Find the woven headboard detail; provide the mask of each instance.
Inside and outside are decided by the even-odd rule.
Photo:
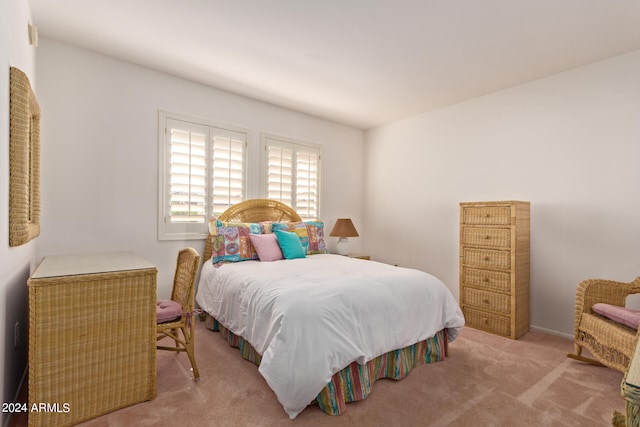
[[[301,220],[298,214],[289,206],[281,202],[270,199],[251,199],[239,203],[229,208],[218,217],[219,220],[227,222],[254,223],[265,221],[282,222],[296,222]],[[211,236],[209,235],[206,240],[204,253],[203,255],[204,261],[208,261],[211,257],[212,253]]]

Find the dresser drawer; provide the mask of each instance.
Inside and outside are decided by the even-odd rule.
[[[510,296],[508,295],[485,291],[464,287],[463,290],[463,304],[498,312],[508,315],[511,311],[510,306]]]
[[[504,225],[508,226],[511,225],[511,210],[510,206],[464,206],[462,214],[462,223],[470,225]]]
[[[463,248],[463,257],[462,261],[463,265],[471,266],[490,269],[499,269],[508,270],[511,266],[511,253],[508,251],[488,250],[472,248]]]
[[[462,238],[462,244],[465,246],[477,246],[489,248],[504,249],[510,249],[511,243],[511,233],[509,228],[497,228],[463,227]]]
[[[511,336],[511,322],[509,317],[499,315],[485,312],[464,306],[463,305],[462,309],[466,325],[474,328],[497,334],[508,337]]]
[[[506,292],[511,292],[511,276],[509,272],[504,272],[485,270],[463,267],[462,270],[462,284],[467,285],[484,288],[488,290],[494,290]]]

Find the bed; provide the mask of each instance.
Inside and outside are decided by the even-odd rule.
[[[229,344],[239,348],[242,356],[258,365],[258,369],[292,420],[314,401],[326,414],[339,415],[346,411],[346,402],[365,399],[376,380],[382,378],[401,379],[417,366],[444,360],[450,342],[455,339],[464,324],[462,312],[447,287],[437,278],[421,271],[327,253],[324,237],[324,224],[319,221],[303,221],[290,207],[274,200],[255,199],[236,204],[210,223],[210,234],[206,243],[196,300],[206,314],[207,327],[222,334]],[[266,262],[268,257],[261,241],[273,241],[275,237],[267,234],[275,234],[284,258]],[[305,256],[289,257],[288,243],[280,238],[290,239],[294,236],[299,239]]]

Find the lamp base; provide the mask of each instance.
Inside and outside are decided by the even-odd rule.
[[[340,237],[336,245],[336,250],[339,255],[347,255],[349,252],[349,241],[347,237]]]

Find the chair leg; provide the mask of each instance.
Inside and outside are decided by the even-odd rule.
[[[173,336],[178,337],[179,337],[179,329],[172,329],[171,332]],[[181,343],[178,339],[174,339],[176,349],[181,347]],[[176,355],[178,354],[177,352]]]
[[[575,360],[576,360],[590,364],[597,366],[605,366],[605,365],[598,361],[594,359],[586,357],[581,355],[581,349],[580,347],[580,351],[576,350],[576,353],[567,353],[566,356]]]
[[[574,349],[575,353],[567,353],[566,356],[575,360],[594,365],[599,366],[606,366],[598,361],[592,358],[584,356],[582,354],[583,347],[579,343],[576,338],[574,341]]]
[[[189,328],[192,330],[188,331],[186,326],[183,326],[182,329],[183,335],[185,338],[185,343],[184,347],[187,354],[191,363],[195,380],[199,382],[199,373],[196,362],[195,357],[195,351],[193,331],[193,327]]]

